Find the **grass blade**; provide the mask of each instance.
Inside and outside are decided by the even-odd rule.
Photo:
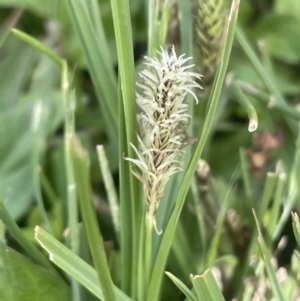
[[[272,98],[269,94],[265,92],[261,89],[259,89],[247,83],[239,81],[238,84],[243,91],[248,94],[254,96],[258,99],[260,100],[268,106],[269,105]],[[272,107],[268,107],[269,111],[274,110],[283,113],[286,117],[290,117],[296,120],[300,120],[300,112],[296,110],[295,109],[295,108],[291,106],[286,104],[287,103],[272,102]]]
[[[68,274],[75,279],[84,286],[96,296],[101,300],[105,300],[103,295],[103,291],[99,285],[99,283],[96,270],[94,269],[88,264],[44,230],[37,226],[35,229],[35,238],[40,244],[49,254],[50,260]],[[119,301],[132,301],[132,299],[125,295],[121,290],[116,287],[114,287]]]
[[[283,106],[281,107],[287,106],[286,100],[282,96],[276,85],[276,84],[270,75],[263,66],[256,55],[242,30],[242,29],[237,26],[236,31],[236,39],[239,44],[245,53],[248,57],[256,71],[261,78],[265,85],[268,89],[276,98],[276,102],[278,102],[278,106]],[[296,123],[288,118],[289,117],[284,116],[287,124],[290,128],[293,134],[297,134],[298,130],[296,129],[298,128]]]
[[[37,100],[33,108],[31,129],[33,134],[33,144],[34,142],[33,151],[33,160],[34,164],[33,177],[34,189],[36,201],[44,224],[49,232],[53,233],[52,225],[50,223],[49,216],[48,216],[43,197],[41,188],[40,175],[39,177],[41,166],[40,168],[40,163],[43,147],[42,143],[43,139],[43,133],[44,129],[42,120],[45,120],[44,115],[46,111],[42,101],[43,100]]]
[[[117,135],[118,131],[117,126],[117,115],[116,111],[117,103],[117,84],[114,72],[113,65],[103,29],[99,24],[101,24],[100,20],[97,27],[92,21],[94,19],[90,15],[89,10],[94,9],[99,9],[98,5],[89,9],[89,7],[93,2],[89,2],[77,0],[68,0],[67,2],[70,14],[81,42],[82,47],[87,60],[92,79],[94,83],[99,103],[100,102],[103,115],[111,141],[117,146]]]
[[[112,301],[117,300],[107,261],[103,240],[99,229],[96,215],[90,191],[89,168],[89,161],[87,152],[80,143],[79,139],[75,136],[73,136],[71,141],[70,147],[72,158],[77,190],[83,219],[92,255],[95,266],[97,271],[100,284],[103,292],[104,301]]]
[[[159,30],[159,45],[165,45],[168,31],[170,14],[170,8],[171,10],[170,4],[170,0],[165,0],[163,4],[161,20]]]
[[[199,266],[200,264],[200,270],[202,269],[206,262],[207,258],[207,248],[208,250],[207,241],[207,235],[205,227],[205,223],[204,210],[202,210],[200,198],[199,191],[196,180],[196,178],[194,177],[191,184],[191,189],[193,196],[193,205],[194,205],[197,222],[199,240],[201,243],[201,252],[200,261]]]
[[[34,38],[31,36],[21,31],[16,29],[11,29],[12,33],[21,40],[35,48],[41,52],[45,54],[56,63],[60,66],[62,66],[63,62],[62,58],[60,57],[52,50],[47,46]]]
[[[62,82],[61,84],[64,103],[64,117],[65,121],[64,130],[64,153],[66,174],[67,188],[67,203],[68,221],[68,225],[70,232],[70,239],[69,241],[71,250],[77,255],[79,251],[79,243],[78,212],[77,200],[76,191],[76,187],[71,155],[70,150],[70,139],[74,133],[75,123],[75,95],[74,91],[70,91],[69,72],[68,67],[66,61],[63,61],[62,68]],[[80,300],[80,289],[78,283],[72,278],[72,283],[73,300]]]
[[[153,1],[148,1],[148,56],[153,57],[157,56],[156,50],[157,52],[159,46],[158,43],[158,23],[159,1],[157,0],[151,0]]]
[[[240,156],[241,168],[242,175],[244,188],[246,197],[247,206],[249,209],[253,207],[254,204],[253,199],[253,192],[251,188],[252,186],[249,169],[247,158],[245,152],[245,150],[240,148],[239,152]]]
[[[300,225],[299,218],[297,214],[298,213],[292,212],[291,214],[292,218],[292,222],[293,230],[298,246],[300,247]]]
[[[79,242],[77,225],[78,221],[78,215],[75,185],[75,181],[70,150],[70,139],[74,133],[75,123],[75,101],[74,94],[70,91],[69,72],[68,67],[66,61],[63,61],[62,68],[62,81],[61,85],[63,97],[64,105],[64,122],[65,120],[64,129],[64,152],[66,169],[67,191],[68,214],[69,222],[69,226],[71,230],[71,250],[77,253]]]
[[[191,276],[192,282],[199,301],[225,301],[225,300],[219,287],[211,271],[212,270],[208,270],[202,275]]]
[[[266,245],[262,235],[256,215],[254,210],[253,209],[253,214],[255,219],[258,232],[258,243],[261,256],[265,265],[266,270],[269,278],[272,291],[276,300],[280,301],[284,301],[283,294],[277,278],[273,267],[272,265],[270,256],[269,251]]]
[[[290,213],[295,203],[298,199],[299,195],[299,189],[300,167],[300,134],[296,142],[296,149],[295,151],[293,164],[290,172],[289,179],[288,191],[287,192],[286,200],[283,205],[283,210],[276,225],[275,230],[272,234],[272,238],[275,239],[278,237],[290,215]]]
[[[236,82],[232,86],[232,90],[233,94],[236,99],[240,104],[246,111],[248,115],[249,122],[248,131],[251,132],[255,131],[257,129],[258,125],[258,118],[257,113],[254,107],[251,103],[247,96],[246,96]]]
[[[208,252],[207,257],[206,268],[211,266],[217,258],[219,246],[221,242],[222,235],[222,231],[224,227],[224,222],[225,222],[228,204],[228,200],[229,198],[228,196],[226,201],[225,199],[224,205],[219,214],[218,218],[216,222],[216,227]]]
[[[119,203],[117,194],[115,186],[113,180],[112,175],[109,168],[109,164],[107,159],[103,145],[98,145],[97,148],[98,159],[99,161],[103,179],[107,194],[111,212],[112,216],[113,223],[117,236],[119,236],[120,227],[119,222],[120,218],[119,217]]]
[[[173,282],[185,295],[186,296],[188,301],[197,301],[197,299],[195,295],[185,284],[172,274],[171,273],[166,271],[165,273]]]
[[[125,121],[122,98],[120,84],[119,85],[119,168],[120,190],[120,220],[121,224],[120,231],[121,247],[122,251],[121,254],[122,272],[121,281],[121,287],[125,292],[129,294],[131,289],[132,257],[133,250],[132,252],[133,245],[131,239],[132,239],[133,223],[133,208],[131,202],[131,193],[130,186],[122,179],[127,179],[130,177],[130,173],[129,162],[123,158],[123,155],[127,149],[128,143],[126,132],[126,130],[124,127]]]
[[[259,206],[258,213],[258,218],[261,223],[271,200],[272,195],[273,197],[274,189],[275,185],[278,179],[278,173],[270,172],[267,175],[266,181],[264,186],[264,190],[261,198],[259,202],[258,201]]]
[[[127,139],[134,144],[136,144],[136,111],[134,85],[134,67],[133,52],[132,37],[129,5],[128,0],[111,0],[112,11],[116,38],[118,57],[119,75],[121,83],[121,89],[123,98],[124,108],[126,127]],[[134,158],[134,152],[128,144],[128,153],[130,157]]]
[[[134,158],[135,156],[134,150],[130,147],[129,142],[137,146],[136,127],[136,111],[134,85],[134,64],[129,2],[128,0],[110,0],[111,4],[113,19],[117,48],[119,72],[120,89],[121,93],[119,96],[122,101],[122,107],[119,103],[119,110],[124,110],[124,116],[123,111],[119,113],[123,122],[119,122],[120,135],[120,139],[124,145],[120,146],[120,161],[124,160],[123,156]],[[121,227],[122,231],[121,236],[121,243],[123,263],[123,289],[127,292],[131,291],[131,296],[135,296],[137,289],[136,285],[138,272],[137,261],[139,241],[139,234],[142,212],[139,191],[140,184],[130,171],[129,164],[119,162],[122,166],[122,174],[119,176],[125,176],[129,183],[129,187],[122,187],[125,193],[124,198],[121,193]],[[124,182],[124,178],[121,178],[121,182]],[[125,126],[126,136],[124,130],[124,124]],[[124,267],[130,265],[128,269]]]
[[[281,213],[281,209],[285,186],[287,177],[286,173],[279,169],[278,174],[278,179],[276,185],[273,203],[272,202],[272,207],[270,211],[270,217],[267,224],[266,229],[271,236],[274,232],[277,224],[279,220]],[[277,165],[281,165],[280,161]]]
[[[57,272],[53,266],[51,265],[47,259],[37,247],[29,240],[24,235],[20,229],[17,224],[10,215],[8,211],[2,202],[0,202],[0,218],[7,229],[12,236],[24,249],[27,253],[34,261],[47,268],[56,273],[58,273]]]
[[[193,17],[191,11],[191,0],[179,0],[178,5],[179,10],[181,17],[180,29],[181,45],[181,52],[184,53],[188,56],[193,56],[193,22],[192,24]]]

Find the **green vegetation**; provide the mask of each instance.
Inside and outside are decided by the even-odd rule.
[[[51,300],[82,301],[169,301],[276,300],[297,301],[300,297],[300,224],[298,215],[300,211],[300,142],[299,129],[300,113],[298,104],[300,95],[300,5],[298,0],[229,1],[211,0],[43,0],[0,0],[0,291],[1,301]]]

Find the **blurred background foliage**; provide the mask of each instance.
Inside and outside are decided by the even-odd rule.
[[[63,105],[60,87],[61,75],[59,66],[32,47],[24,43],[11,33],[11,28],[17,28],[42,41],[67,61],[72,71],[72,79],[76,94],[76,130],[90,154],[93,191],[105,241],[114,239],[103,182],[100,174],[95,145],[104,144],[115,180],[118,181],[118,170],[117,149],[109,139],[103,118],[103,111],[97,98],[81,43],[67,9],[66,1],[56,0],[0,0],[0,189],[0,198],[29,239],[33,240],[32,234],[35,224],[43,225],[43,219],[38,209],[37,200],[43,199],[46,209],[46,213],[55,232],[55,236],[60,239],[66,224],[66,187],[63,145]],[[229,206],[238,214],[245,238],[253,222],[249,209],[260,199],[266,174],[275,171],[280,160],[284,171],[289,172],[292,168],[297,137],[297,118],[285,118],[283,111],[272,109],[272,98],[266,90],[249,60],[238,45],[234,43],[227,78],[213,131],[203,156],[208,164],[219,196],[231,185],[235,187]],[[239,23],[259,55],[265,69],[271,73],[278,89],[292,107],[298,105],[300,97],[300,0],[242,0],[240,6]],[[138,67],[147,49],[147,30],[146,1],[130,0],[135,61]],[[234,78],[257,92],[248,95],[257,110],[259,123],[257,131],[253,133],[247,132],[248,122],[247,113],[228,89],[228,85]],[[97,0],[116,75],[118,71],[116,48],[110,4],[110,0]],[[241,148],[251,174],[253,203],[246,207],[240,166]],[[283,230],[290,240],[280,259],[281,266],[289,264],[295,246],[290,219]],[[203,120],[203,107],[200,103],[195,112],[195,132],[200,131]],[[188,219],[192,204],[190,195],[182,218],[187,229],[194,223]],[[176,33],[169,33],[169,43],[180,47],[180,40]],[[6,238],[10,246],[19,249],[10,236],[2,231],[2,238]],[[200,181],[204,196],[212,187]],[[212,216],[218,214],[217,204],[211,204]],[[188,239],[190,245],[194,245],[192,228]],[[170,256],[171,265],[176,271],[176,263]],[[299,201],[292,209],[299,212]],[[236,247],[243,246],[243,242],[236,242]],[[227,253],[225,246],[221,253]]]

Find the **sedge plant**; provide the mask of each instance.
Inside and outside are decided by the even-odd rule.
[[[97,118],[101,120],[101,144],[89,143],[89,137],[82,128],[87,118],[80,118],[86,113],[81,102],[81,89],[70,59],[62,57],[44,43],[19,30],[13,29],[14,36],[37,50],[60,70],[61,121],[64,121],[63,149],[58,166],[64,166],[64,181],[61,185],[65,193],[61,195],[49,170],[38,174],[34,168],[34,189],[39,192],[37,209],[41,218],[37,226],[27,229],[19,227],[8,209],[9,196],[0,204],[1,236],[7,230],[30,260],[25,263],[5,244],[0,244],[0,263],[5,262],[6,272],[0,264],[0,276],[14,277],[16,269],[21,274],[27,272],[38,284],[36,290],[46,301],[57,300],[58,296],[63,296],[64,300],[85,301],[138,301],[181,300],[196,301],[249,300],[297,300],[299,293],[300,255],[295,250],[288,267],[280,266],[277,254],[281,252],[284,238],[281,233],[291,213],[293,230],[298,245],[300,234],[297,201],[299,194],[300,147],[297,123],[300,119],[299,111],[291,106],[275,82],[271,68],[266,68],[254,51],[241,28],[236,26],[240,0],[233,0],[227,14],[222,0],[178,0],[173,12],[173,0],[134,1],[124,0],[111,0],[109,13],[114,27],[114,41],[108,41],[104,18],[107,10],[96,1],[65,0],[64,6],[84,56],[84,63],[89,72],[100,108]],[[284,112],[282,120],[294,148],[287,157],[290,164],[277,163],[257,185],[254,172],[262,172],[263,166],[257,167],[257,157],[267,161],[271,147],[280,143],[279,137],[268,136],[268,143],[254,136],[258,148],[249,150],[237,147],[233,138],[216,147],[215,141],[222,132],[230,131],[232,125],[223,121],[224,101],[235,100],[249,121],[248,132],[256,132],[266,113],[268,121],[277,120],[269,111]],[[238,49],[258,74],[261,84],[250,83],[228,76],[228,66],[234,70],[231,54],[235,39]],[[139,34],[131,15],[143,5],[147,27],[147,54],[140,59],[142,67],[134,61],[134,37]],[[24,277],[15,277],[17,285],[23,288],[16,292],[8,287],[3,292],[4,300],[25,300],[32,289],[26,287]],[[94,175],[99,164],[108,201],[103,201],[97,197]],[[218,167],[209,156],[216,152],[215,161],[228,164],[231,175],[227,182],[218,175]],[[172,43],[168,25],[176,13],[180,37]],[[60,210],[64,217],[60,231],[49,232],[57,227],[52,218]],[[41,158],[42,149],[36,145],[33,164],[47,167]],[[237,151],[238,167],[225,157],[226,148]],[[39,132],[35,126],[32,142],[37,143],[36,131],[43,136],[43,123],[39,123]],[[271,95],[274,102],[272,109],[265,107],[266,101]],[[193,107],[199,100],[206,109],[200,112]],[[47,279],[50,288],[45,294],[43,279]],[[202,83],[207,90],[198,101]],[[97,149],[98,161],[91,154],[91,149]],[[265,100],[260,103],[253,99],[254,94]],[[248,134],[246,126],[241,129],[243,138]],[[33,111],[42,106],[42,102],[36,102]],[[28,218],[32,225],[35,215],[31,214]],[[116,46],[114,52],[110,52],[112,45]],[[117,73],[114,64],[117,60]]]

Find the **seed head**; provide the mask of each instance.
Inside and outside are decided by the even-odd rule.
[[[191,117],[187,112],[189,106],[184,101],[185,96],[189,93],[197,100],[196,96],[192,90],[194,88],[202,88],[193,78],[201,79],[201,75],[193,72],[188,71],[193,65],[185,65],[186,62],[192,59],[191,57],[185,58],[184,55],[177,57],[173,46],[170,53],[162,48],[160,53],[160,59],[155,58],[145,57],[147,68],[139,73],[141,81],[136,84],[141,88],[141,94],[136,93],[136,101],[140,109],[138,116],[138,120],[140,128],[140,137],[138,134],[138,147],[131,145],[137,155],[137,159],[127,158],[139,168],[140,172],[132,169],[133,173],[143,184],[146,201],[148,218],[151,218],[155,228],[156,226],[154,217],[164,192],[165,187],[171,175],[176,173],[181,170],[178,158],[182,153],[182,148],[187,145],[193,143],[194,139],[188,136],[187,130]]]
[[[194,17],[195,39],[196,47],[194,51],[196,60],[197,59],[200,71],[204,76],[205,85],[212,82],[219,60],[222,43],[223,27],[224,29],[225,19],[224,0],[193,0],[194,8]]]

